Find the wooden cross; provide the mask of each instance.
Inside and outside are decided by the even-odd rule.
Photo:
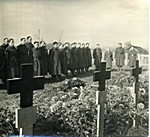
[[[136,68],[132,69],[132,76],[134,76],[135,80],[135,82],[138,82],[139,78],[139,74],[143,73],[142,72],[142,68],[140,67],[139,66],[139,60],[136,60]]]
[[[13,94],[20,93],[20,107],[23,109],[16,109],[16,128],[20,128],[20,135],[32,135],[33,131],[33,125],[36,121],[35,116],[36,118],[36,107],[32,106],[33,104],[33,90],[44,89],[44,78],[43,76],[33,77],[33,65],[30,63],[26,64],[22,64],[21,67],[21,78],[13,79],[8,79],[7,84],[7,93],[9,94]]]
[[[142,69],[143,68],[139,67],[139,60],[136,60],[136,68],[132,69],[131,74],[133,77],[134,75],[134,81],[136,82],[133,83],[134,89],[134,102],[136,106],[137,107],[139,100],[139,92],[138,94],[140,85],[139,80],[139,73],[140,75],[142,73]],[[137,119],[135,116],[135,119],[133,121],[133,126],[136,126],[138,122],[137,123]]]
[[[98,113],[97,116],[97,137],[103,137],[104,127],[104,103],[106,100],[105,84],[105,80],[110,79],[111,75],[111,72],[110,71],[106,71],[106,62],[101,62],[101,71],[95,71],[93,75],[93,80],[94,82],[98,81],[99,83],[98,91],[99,90],[98,92],[97,90],[96,97],[96,104],[98,105],[97,108]]]
[[[135,79],[134,86],[135,99],[135,103],[137,107],[138,102],[138,98],[139,86],[139,73],[140,75],[142,73],[142,69],[143,68],[139,67],[139,60],[136,60],[136,68],[132,69],[131,74],[133,77],[134,75],[134,81]]]
[[[39,76],[33,77],[33,65],[30,63],[26,63],[28,64],[22,64],[21,67],[21,78],[12,79],[8,79],[7,82],[7,93],[9,94],[13,94],[20,93],[20,107],[22,108],[29,107],[33,105],[33,90],[44,89],[44,78],[43,76]]]
[[[104,91],[105,89],[105,80],[110,79],[111,74],[110,76],[111,72],[110,71],[106,71],[106,62],[101,62],[101,71],[95,71],[94,73],[93,80],[94,82],[99,81],[99,89],[98,87],[99,91]]]

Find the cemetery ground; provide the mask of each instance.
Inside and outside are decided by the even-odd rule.
[[[37,106],[37,121],[34,125],[34,135],[68,135],[81,136],[90,135],[96,136],[97,109],[96,102],[96,92],[98,87],[98,83],[93,81],[93,72],[92,70],[90,72],[79,76],[78,78],[73,78],[64,80],[60,82],[49,83],[49,80],[45,80],[45,85],[44,90],[35,91],[33,98],[33,106]],[[122,72],[118,72],[112,69],[111,75],[111,79],[106,81],[106,85],[107,99],[105,105],[105,109],[104,116],[105,114],[104,125],[104,135],[139,135],[148,136],[148,86],[148,71],[144,69],[139,78],[140,83],[139,100],[139,104],[136,110],[136,108],[133,99],[134,94],[133,89],[133,85],[134,79],[130,75],[130,71],[128,70]],[[7,95],[6,90],[0,90],[0,136],[5,136],[11,134],[17,134],[18,130],[15,127],[15,109],[19,107],[19,94],[11,95]],[[138,126],[134,127],[132,122],[135,118],[138,122]]]

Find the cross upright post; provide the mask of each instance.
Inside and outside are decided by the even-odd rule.
[[[143,73],[142,72],[142,67],[139,67],[139,60],[136,60],[136,67],[135,68],[131,70],[131,75],[134,76],[134,81],[133,85],[134,89],[134,102],[137,108],[137,105],[139,101],[139,92],[138,94],[140,85],[139,80],[139,74]],[[133,121],[133,126],[136,126],[138,122],[137,123],[137,118],[135,115],[135,119]]]
[[[32,135],[33,131],[33,124],[35,123],[35,119],[36,109],[37,108],[33,107],[33,90],[44,89],[44,78],[43,76],[39,76],[33,77],[33,67],[32,63],[28,63],[26,64],[22,64],[21,67],[21,78],[12,79],[8,79],[7,82],[7,93],[9,94],[13,94],[20,93],[20,108],[22,109],[17,109],[16,112],[16,128],[20,128],[20,132],[23,131],[21,132],[25,135]]]
[[[104,127],[104,103],[106,100],[105,84],[105,82],[108,78],[109,80],[111,76],[111,72],[110,71],[106,71],[106,62],[101,62],[101,70],[99,71],[95,71],[93,75],[93,80],[94,82],[98,81],[99,83],[99,84],[98,90],[100,91],[97,91],[96,96],[97,112],[98,110],[97,115],[97,137],[103,137]]]
[[[135,100],[134,101],[137,107],[138,101],[138,97],[139,99],[138,95],[139,89],[139,74],[143,73],[142,72],[142,68],[140,67],[139,66],[139,60],[136,60],[136,68],[132,69],[131,74],[133,77],[134,75],[134,88]]]

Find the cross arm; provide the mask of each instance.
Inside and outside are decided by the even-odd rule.
[[[44,89],[44,77],[42,76],[37,76],[33,77],[33,90]]]
[[[13,79],[8,79],[7,82],[7,94],[13,94],[20,93],[21,89],[20,84],[21,86],[21,78],[17,78]]]
[[[94,82],[99,81],[100,77],[100,72],[98,71],[94,71],[93,76],[93,80]]]
[[[132,76],[134,76],[138,75],[142,73],[142,67],[136,69],[132,69]]]
[[[102,72],[104,73],[97,71],[95,71],[93,75],[93,80],[94,82],[104,80],[110,79],[111,75],[111,72],[110,71]]]

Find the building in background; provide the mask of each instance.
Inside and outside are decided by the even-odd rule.
[[[148,51],[140,46],[137,46],[133,45],[129,42],[128,42],[124,45],[126,45],[125,50],[126,48],[126,60],[127,58],[128,51],[131,49],[132,46],[137,52],[137,59],[139,60],[140,66],[144,66],[142,67],[147,66],[148,66],[149,55],[147,54],[149,54]]]

